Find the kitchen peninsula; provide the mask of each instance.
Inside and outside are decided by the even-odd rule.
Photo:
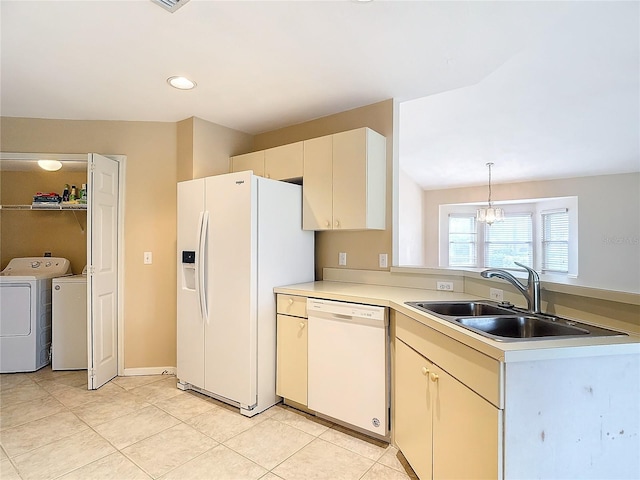
[[[278,298],[289,296],[293,305],[302,305],[307,297],[389,307],[390,311],[392,442],[398,446],[421,479],[434,478],[639,478],[640,468],[637,452],[640,448],[640,337],[635,334],[587,338],[565,337],[509,342],[492,340],[405,304],[410,301],[485,300],[469,293],[332,281],[323,281],[275,288]]]

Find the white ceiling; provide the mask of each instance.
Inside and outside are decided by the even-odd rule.
[[[617,171],[638,171],[638,34],[638,2],[558,2],[310,1],[257,2],[192,0],[173,14],[147,0],[69,1],[0,1],[1,78],[0,104],[2,116],[96,120],[178,121],[192,116],[254,134],[391,98],[401,100],[401,166],[429,188],[459,184],[463,177],[460,167],[471,174],[470,184],[486,179],[486,161],[495,161],[494,178],[498,181],[512,180],[507,174],[575,176],[569,165],[576,163],[588,175],[603,167]],[[175,91],[165,83],[171,75],[185,75],[199,83],[195,91]],[[565,165],[564,171],[550,173],[550,167]]]
[[[486,184],[488,176],[487,162],[493,162],[492,181],[498,183],[634,172],[640,171],[640,14],[638,2],[576,2],[546,32],[476,84],[403,103],[400,108],[400,159],[402,168],[426,189]]]

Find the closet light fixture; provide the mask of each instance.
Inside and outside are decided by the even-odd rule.
[[[57,171],[61,169],[62,168],[62,164],[60,161],[56,160],[38,160],[37,162],[40,168],[41,168],[47,171]]]
[[[489,169],[488,196],[488,207],[484,207],[477,209],[477,213],[476,217],[478,222],[483,222],[489,225],[493,224],[495,222],[499,222],[504,220],[504,210],[500,208],[494,208],[491,199],[491,168],[494,164],[492,162],[488,162],[486,165]]]
[[[181,76],[172,76],[167,79],[167,82],[173,87],[182,90],[190,90],[196,87],[197,84],[193,81],[185,77]]]

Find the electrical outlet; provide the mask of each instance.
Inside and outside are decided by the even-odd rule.
[[[145,265],[149,265],[152,264],[152,252],[144,252],[144,256],[143,261]]]
[[[490,299],[498,302],[502,302],[503,300],[503,291],[502,289],[490,288]]]
[[[339,265],[342,266],[346,266],[347,264],[347,256],[346,252],[340,252],[339,255]]]
[[[454,290],[453,286],[453,282],[438,281],[437,284],[437,290],[442,291],[452,291]]]
[[[388,266],[388,255],[385,253],[381,253],[383,254],[379,254],[379,267],[382,268],[387,268]]]

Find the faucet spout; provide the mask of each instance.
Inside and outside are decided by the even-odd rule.
[[[517,265],[525,269],[528,273],[528,280],[526,286],[510,273],[504,270],[498,269],[488,269],[481,272],[481,277],[488,278],[497,277],[509,282],[524,296],[527,301],[527,308],[530,313],[541,313],[541,305],[540,282],[538,273],[534,270],[518,262],[513,262]]]

